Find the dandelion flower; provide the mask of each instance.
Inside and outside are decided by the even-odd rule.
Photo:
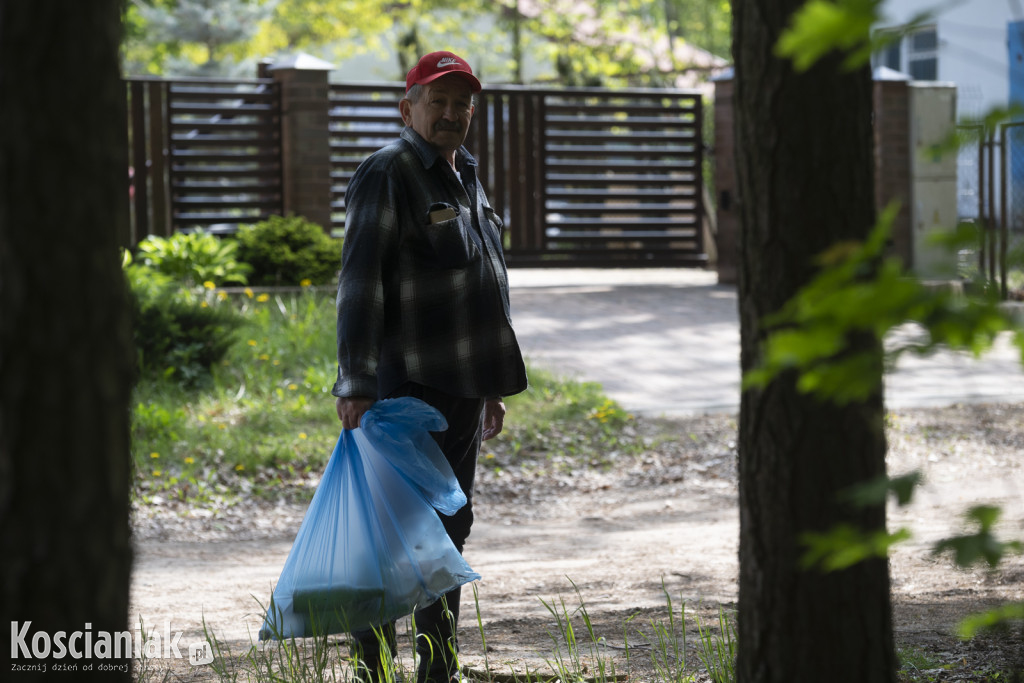
[[[306,439],[308,438],[306,433],[304,432],[300,432],[298,436],[299,436],[300,439]]]
[[[253,290],[251,288],[247,287],[244,290],[245,295],[250,298],[253,298],[254,294]]]
[[[162,474],[162,470],[156,469],[152,471],[152,475],[155,477],[160,477]]]
[[[201,308],[208,308],[209,306],[209,304],[205,301],[204,301],[200,303]]]
[[[308,278],[307,278],[300,280],[300,286],[304,288],[306,287],[310,287],[312,285],[312,281]]]
[[[251,339],[247,341],[247,344],[252,347],[258,346],[257,345],[257,341],[253,339]]]
[[[269,354],[260,354],[258,358],[263,361],[269,360]]]
[[[158,459],[160,456],[161,455],[157,452],[151,452],[150,455],[151,459]]]
[[[298,388],[296,384],[293,383],[289,383],[287,387],[289,391],[294,391]]]
[[[216,286],[214,282],[208,280],[203,283],[203,286],[207,289],[212,290],[216,288]]]
[[[193,457],[189,456],[184,459],[185,464],[190,464],[188,465],[194,464],[195,461]]]
[[[264,293],[259,295],[256,299],[259,302],[267,302],[270,298],[268,294]]]
[[[235,471],[242,472],[240,471],[244,471],[245,467],[241,464],[237,464],[235,467]]]
[[[217,296],[219,301],[223,301],[228,299],[228,295],[225,291],[221,291],[217,293]]]

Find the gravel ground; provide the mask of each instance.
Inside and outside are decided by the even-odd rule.
[[[705,680],[693,647],[697,640],[693,615],[713,620],[719,607],[735,609],[737,581],[736,421],[732,414],[716,414],[673,418],[637,418],[631,428],[646,445],[640,454],[612,457],[608,467],[568,467],[537,455],[513,463],[501,452],[481,466],[477,497],[477,521],[466,551],[467,560],[484,578],[477,583],[481,620],[487,640],[486,657],[471,615],[463,623],[463,655],[468,665],[510,671],[543,670],[551,653],[553,618],[541,601],[575,607],[581,599],[607,645],[601,652],[623,670],[624,623],[646,624],[666,617],[665,591],[687,604],[690,651],[686,667]],[[926,478],[912,505],[890,511],[890,529],[909,527],[914,537],[894,550],[891,563],[896,634],[899,647],[923,654],[928,677],[908,680],[989,680],[990,672],[1024,667],[1020,628],[963,642],[954,635],[956,624],[967,614],[1024,598],[1024,558],[1010,556],[996,569],[957,570],[948,557],[931,555],[932,543],[957,532],[961,512],[978,503],[1002,505],[1004,515],[996,531],[1004,538],[1024,539],[1024,402],[899,410],[890,415],[888,468],[895,475],[919,468]],[[265,600],[279,573],[316,481],[295,481],[295,502],[272,503],[242,495],[197,508],[168,500],[135,509],[138,554],[133,585],[133,612],[153,624],[168,618],[186,634],[183,643],[200,638],[202,619],[236,652],[245,650],[262,617],[254,598]],[[635,649],[629,671],[635,680],[650,680],[652,671]],[[189,680],[206,680],[212,672],[177,662],[177,676]]]

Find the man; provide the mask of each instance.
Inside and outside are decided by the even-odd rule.
[[[489,205],[477,176],[477,163],[463,146],[474,111],[473,97],[482,88],[466,61],[449,51],[426,54],[407,75],[406,95],[398,106],[405,126],[398,140],[368,157],[356,171],[346,191],[346,229],[337,301],[338,378],[333,390],[344,429],[356,429],[364,412],[378,399],[413,395],[442,412],[449,429],[434,436],[449,461],[469,501],[454,517],[440,516],[448,533],[460,553],[471,529],[474,473],[481,442],[501,432],[505,413],[502,397],[525,390],[527,382],[523,360],[510,320],[508,284],[501,243],[501,222]],[[456,589],[434,604],[415,612],[418,683],[446,683],[457,674],[454,656],[461,590]],[[381,679],[381,664],[377,634],[352,634],[363,665],[372,682]],[[394,652],[394,624],[383,627],[385,639]]]

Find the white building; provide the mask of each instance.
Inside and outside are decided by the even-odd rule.
[[[887,67],[908,74],[914,81],[943,81],[955,83],[957,87],[957,113],[961,120],[979,118],[995,107],[1006,107],[1010,100],[1011,47],[1020,48],[1020,38],[1011,45],[1011,31],[1024,30],[1024,16],[1018,16],[1022,4],[1009,0],[962,0],[952,3],[935,0],[885,0],[882,8],[883,18],[879,29],[901,32],[908,26],[912,27],[874,57],[874,65]]]

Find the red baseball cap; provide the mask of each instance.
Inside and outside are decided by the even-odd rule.
[[[479,93],[482,88],[480,81],[473,74],[471,68],[465,60],[449,51],[436,51],[423,56],[416,65],[408,73],[406,81],[406,88],[407,92],[413,85],[429,83],[449,73],[457,73],[470,84],[473,93]]]

